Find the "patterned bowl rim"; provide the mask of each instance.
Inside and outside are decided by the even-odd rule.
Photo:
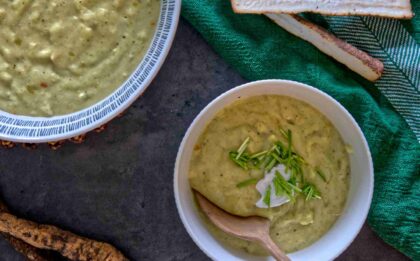
[[[181,7],[181,0],[161,0],[160,14],[158,24],[153,38],[148,50],[142,60],[134,71],[126,81],[117,89],[108,96],[102,100],[85,109],[68,114],[51,117],[34,117],[18,115],[14,115],[0,110],[0,140],[28,143],[41,143],[62,140],[74,137],[88,132],[108,122],[128,108],[147,88],[158,72],[167,56],[175,35],[179,19]]]

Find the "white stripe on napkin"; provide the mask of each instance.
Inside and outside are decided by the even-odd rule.
[[[415,134],[420,143],[420,46],[416,41],[405,29],[401,23],[397,20],[384,18],[355,16],[341,17],[325,16],[326,21],[330,24],[330,30],[338,36],[382,61],[385,67],[383,75],[375,84],[388,99],[395,108],[403,117]]]

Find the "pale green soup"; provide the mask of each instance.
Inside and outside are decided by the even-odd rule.
[[[159,14],[160,0],[18,0],[12,1],[0,0],[0,109],[15,114],[34,116],[52,116],[74,112],[87,107],[106,97],[125,81],[141,60],[149,45],[154,33]]]
[[[326,117],[318,111],[304,102],[285,96],[268,95],[270,96],[256,96],[238,101],[220,111],[210,122],[200,137],[194,149],[190,165],[189,176],[190,185],[218,206],[231,213],[242,216],[258,215],[269,218],[271,222],[271,237],[285,252],[292,252],[302,249],[314,242],[327,232],[342,213],[348,192],[349,186],[349,157],[344,143],[338,132]],[[238,188],[237,184],[249,178],[260,178],[264,175],[264,171],[255,169],[245,170],[239,167],[229,159],[229,152],[237,148],[248,136],[251,141],[247,149],[252,153],[268,149],[275,140],[285,141],[280,129],[289,130],[293,133],[293,148],[307,163],[302,167],[305,179],[315,185],[320,193],[321,199],[306,200],[303,196],[298,196],[294,203],[289,202],[278,207],[264,209],[254,206],[261,197],[254,185]],[[265,251],[256,245],[230,236],[222,232],[207,221],[208,227],[215,237],[225,244],[237,248],[243,249],[251,254],[266,255]],[[314,169],[322,170],[325,180],[315,173]]]

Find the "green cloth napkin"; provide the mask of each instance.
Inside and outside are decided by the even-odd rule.
[[[262,15],[239,15],[232,12],[229,0],[183,0],[182,14],[202,35],[225,60],[243,76],[250,80],[273,79],[287,79],[302,82],[318,88],[332,96],[348,109],[362,129],[368,141],[372,154],[375,170],[375,188],[373,200],[368,219],[370,226],[387,242],[408,256],[416,260],[420,260],[420,146],[414,133],[401,115],[394,108],[378,86],[365,80],[342,65],[322,53],[310,44],[284,31]],[[416,17],[412,20],[403,22],[404,26],[418,44],[420,36],[420,17]],[[310,15],[311,19],[316,19],[328,27],[329,20],[319,16]],[[413,1],[414,11],[420,14],[420,1]],[[420,106],[420,104],[414,104],[414,108]]]

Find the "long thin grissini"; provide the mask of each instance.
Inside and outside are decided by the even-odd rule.
[[[19,239],[13,237],[5,233],[1,233],[2,235],[9,243],[15,250],[19,252],[29,260],[34,261],[44,261],[53,260],[42,253],[42,251],[30,245]],[[6,205],[1,201],[0,202],[0,213],[9,213],[9,211]]]
[[[0,213],[0,232],[6,233],[27,243],[35,247],[43,249],[53,250],[58,252],[71,260],[89,261],[93,260],[108,261],[124,261],[129,259],[124,257],[122,253],[109,244],[92,240],[78,236],[70,232],[62,230],[54,226],[46,225],[41,225],[34,222],[18,218],[15,216],[8,213]]]
[[[373,57],[342,40],[338,38],[323,28],[297,15],[279,14],[264,14],[282,28],[300,38],[309,42],[326,54],[330,56],[339,62],[345,65],[350,69],[367,79],[371,81],[375,81],[381,77],[384,67],[383,63],[379,60]]]

